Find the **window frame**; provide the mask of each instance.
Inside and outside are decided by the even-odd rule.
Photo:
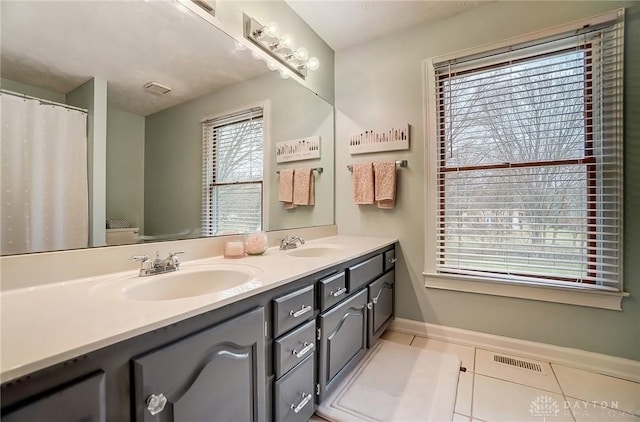
[[[423,60],[423,97],[425,105],[424,128],[426,138],[425,149],[425,254],[423,274],[426,288],[434,288],[537,300],[616,310],[621,310],[622,298],[629,295],[623,291],[622,279],[617,290],[611,287],[570,282],[559,279],[546,282],[524,281],[495,277],[493,273],[486,278],[467,276],[459,274],[443,274],[436,271],[438,256],[438,226],[441,222],[440,208],[444,206],[444,183],[440,184],[440,178],[446,174],[438,171],[438,164],[442,157],[442,138],[444,131],[440,129],[442,122],[442,104],[437,104],[438,98],[435,86],[442,83],[435,71],[435,64],[461,57],[480,55],[489,51],[504,49],[515,44],[533,43],[537,40],[579,29],[587,25],[595,25],[618,19],[625,9],[618,9],[607,13],[583,20],[491,44],[447,55]],[[598,188],[597,182],[588,177],[587,196],[595,195]],[[595,211],[587,211],[588,225],[597,225],[597,216]],[[491,67],[505,61],[500,58],[474,68],[474,69]],[[593,124],[593,110],[585,108],[585,125],[590,118]],[[588,153],[579,160],[589,171]],[[593,80],[588,86],[585,82],[585,98],[593,88]],[[585,146],[594,139],[585,132]],[[587,238],[588,248],[594,247],[595,240]],[[592,58],[585,56],[585,68],[591,64]],[[620,272],[624,269],[621,254],[620,261]],[[623,240],[621,235],[620,240],[620,249]],[[497,168],[506,165],[490,166]]]
[[[204,236],[209,237],[215,237],[221,235],[208,232],[213,225],[205,224],[205,219],[210,219],[210,216],[205,216],[204,213],[210,213],[212,208],[211,203],[213,199],[213,191],[216,186],[225,186],[255,184],[261,184],[262,188],[261,191],[261,230],[265,230],[269,223],[269,202],[270,192],[269,179],[267,171],[268,165],[271,159],[270,147],[270,143],[271,100],[263,101],[252,103],[201,118],[200,122],[202,127],[207,121],[213,120],[240,113],[257,108],[262,108],[262,128],[263,132],[262,136],[263,154],[263,173],[261,181],[229,182],[224,182],[220,183],[216,182],[216,175],[214,169],[207,169],[207,176],[203,173],[202,177],[207,179],[203,180],[201,185],[202,205],[201,203],[202,216],[201,229]],[[215,147],[211,151],[215,161]],[[205,158],[205,151],[202,151],[203,161]],[[203,203],[208,199],[208,204]]]
[[[593,88],[592,74],[588,70],[591,64],[590,42],[581,47],[585,50],[584,63],[585,93],[584,97],[585,123],[585,133],[582,157],[540,161],[520,161],[516,163],[500,163],[475,165],[451,166],[446,166],[446,127],[445,123],[446,115],[445,108],[441,99],[438,106],[437,153],[439,163],[437,175],[438,180],[439,198],[438,202],[439,224],[444,224],[444,212],[446,204],[446,188],[445,177],[448,172],[509,169],[514,168],[548,168],[554,166],[585,166],[587,185],[586,195],[587,199],[587,205],[591,208],[588,213],[587,220],[588,233],[587,250],[589,261],[588,269],[591,273],[595,272],[594,257],[594,251],[597,247],[597,243],[593,240],[596,224],[593,207],[597,201],[593,198],[597,196],[597,178],[595,169],[596,159],[593,153],[593,116],[592,103],[586,99],[592,94]],[[567,48],[533,55],[508,61],[511,64],[525,63],[534,60],[563,54],[576,52],[576,48]],[[524,273],[510,272],[513,276],[531,277],[570,282],[576,282],[574,278],[558,276],[544,276]],[[493,68],[499,68],[506,64],[506,60],[502,60],[488,66],[479,67],[456,73],[456,76],[489,70]],[[446,75],[439,75],[437,84],[440,92],[444,91],[444,82],[450,78]],[[508,274],[503,271],[491,271],[487,270],[487,274]],[[583,283],[595,284],[595,282],[582,280]]]

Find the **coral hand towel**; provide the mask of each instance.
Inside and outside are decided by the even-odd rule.
[[[392,209],[395,207],[396,189],[396,166],[395,161],[381,161],[373,163],[374,171],[375,197],[378,208],[385,209]]]
[[[353,197],[355,204],[374,204],[374,188],[373,167],[371,162],[367,163],[353,164]]]
[[[293,184],[294,170],[292,169],[280,170],[279,185],[278,200],[285,203],[285,208],[293,208]]]
[[[313,175],[311,168],[299,168],[294,170],[293,189],[293,205],[314,205],[314,195],[315,191]]]

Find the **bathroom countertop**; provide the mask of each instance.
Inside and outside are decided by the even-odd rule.
[[[217,257],[184,262],[180,271],[207,265],[220,265],[252,269],[258,275],[250,283],[241,287],[204,295],[170,300],[145,301],[129,299],[122,294],[123,288],[141,280],[152,281],[155,276],[139,279],[135,270],[7,291],[0,294],[1,320],[0,379],[3,383],[66,360],[223,306],[269,290],[346,261],[395,243],[397,239],[368,237],[336,236],[309,241],[298,249],[326,246],[336,249],[330,256],[314,257],[294,257],[276,247],[269,248],[263,255],[232,259]]]

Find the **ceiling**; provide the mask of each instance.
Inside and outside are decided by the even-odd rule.
[[[66,94],[95,76],[108,81],[109,105],[140,115],[148,115],[236,83],[259,76],[267,71],[264,63],[252,59],[248,52],[237,50],[232,39],[174,1],[0,1],[1,77],[62,94]],[[285,0],[335,51],[355,45],[413,25],[444,18],[480,5],[484,1],[343,1]],[[168,94],[160,95],[144,91],[143,85],[151,80],[174,89]]]
[[[486,3],[488,0],[476,1],[464,1],[442,0],[433,1],[415,0],[411,1],[403,0],[370,0],[366,1],[356,0],[285,0],[294,11],[306,21],[308,25],[336,51],[363,43],[411,26],[437,20],[457,14]]]
[[[1,77],[65,95],[94,76],[108,81],[108,105],[144,116],[198,97],[205,93],[255,77],[268,71],[263,62],[252,59],[248,51],[240,51],[233,40],[200,17],[173,1],[1,1]],[[152,80],[174,89],[164,96],[148,92],[142,86]]]

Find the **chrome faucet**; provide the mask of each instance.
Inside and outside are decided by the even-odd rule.
[[[296,242],[299,242],[301,245],[305,243],[304,239],[302,237],[298,236],[291,236],[285,235],[284,238],[280,238],[280,245],[279,249],[282,250],[287,250],[296,248],[297,246]]]
[[[161,259],[158,251],[156,252],[155,260],[151,261],[149,255],[135,255],[130,258],[132,260],[141,262],[141,268],[139,272],[139,276],[142,277],[166,273],[178,270],[180,265],[180,262],[177,256],[186,253],[181,251],[175,252],[170,252],[168,256],[164,259]]]

